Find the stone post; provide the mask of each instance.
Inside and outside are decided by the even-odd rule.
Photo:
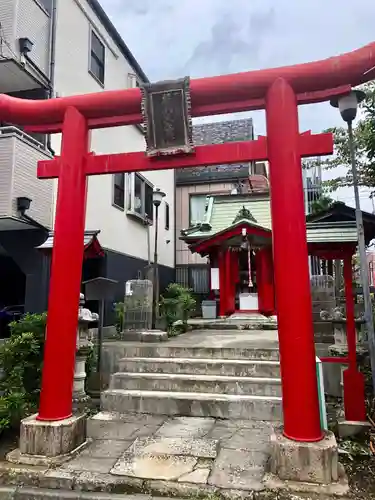
[[[329,346],[329,356],[340,356],[344,357],[348,356],[348,348],[346,330],[346,321],[344,317],[343,319],[335,319],[332,321],[334,332],[334,339],[335,343]],[[368,351],[368,343],[362,338],[363,334],[361,330],[365,322],[363,319],[355,319],[356,333],[356,353],[362,355]],[[340,388],[337,396],[342,396],[343,384],[343,372],[348,368],[344,365],[340,365],[339,381],[332,385],[339,385]]]

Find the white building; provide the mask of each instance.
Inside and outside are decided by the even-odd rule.
[[[24,98],[41,99],[133,87],[148,79],[112,24],[97,0],[0,0],[0,92]],[[96,239],[104,251],[105,257],[93,258],[92,251],[84,265],[83,279],[90,279],[99,275],[119,280],[119,296],[124,291],[124,281],[134,278],[143,273],[149,257],[153,255],[154,230],[145,223],[146,214],[153,219],[152,190],[159,187],[167,194],[159,211],[159,239],[158,252],[160,267],[159,274],[162,287],[174,279],[175,244],[174,219],[175,171],[166,171],[98,176],[89,178],[85,243],[89,246]],[[58,182],[36,179],[37,162],[60,152],[61,135],[46,137],[26,134],[11,124],[2,123],[0,111],[0,240],[3,266],[0,262],[0,281],[6,275],[5,267],[14,269],[12,281],[19,283],[14,292],[0,291],[0,304],[24,303],[27,310],[40,310],[46,307],[46,289],[43,300],[37,297],[36,290],[40,289],[41,277],[47,283],[52,237],[46,239],[46,232],[36,224],[23,216],[17,208],[17,197],[28,197],[33,201],[25,214],[52,231]],[[98,154],[138,151],[146,149],[142,130],[134,125],[93,131],[91,137],[91,149]],[[34,250],[40,244],[42,249]]]

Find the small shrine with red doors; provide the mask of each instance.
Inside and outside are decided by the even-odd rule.
[[[269,192],[207,196],[205,217],[201,223],[181,231],[181,239],[187,243],[191,252],[195,252],[203,256],[207,256],[210,268],[210,298],[219,297],[219,316],[223,317],[239,313],[260,313],[267,316],[276,315],[277,308],[275,295],[272,244],[272,227]],[[307,239],[309,254],[329,259],[333,256],[340,258],[340,251],[347,248],[352,255],[357,241],[355,220],[335,221],[307,222]],[[293,283],[297,277],[293,274],[293,262],[284,262],[290,269],[290,285],[292,294]]]

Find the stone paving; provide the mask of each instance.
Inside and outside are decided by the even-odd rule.
[[[172,418],[156,417],[148,415],[134,415],[122,416],[123,422],[108,427],[107,434],[103,432],[103,439],[94,440],[77,456],[54,471],[55,474],[67,472],[74,474],[84,472],[109,474],[121,478],[137,478],[141,480],[157,480],[205,486],[222,489],[233,489],[258,491],[263,489],[262,481],[268,458],[268,451],[271,423],[237,420],[216,420],[211,418],[178,417]]]
[[[166,345],[170,348],[176,347],[215,348],[278,348],[278,333],[274,330],[235,330],[203,329],[189,332],[170,339]]]

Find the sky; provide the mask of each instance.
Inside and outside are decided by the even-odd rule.
[[[188,75],[194,78],[293,64],[322,59],[358,48],[374,40],[375,0],[263,0],[99,0],[126,43],[151,81],[179,78]],[[330,107],[329,102],[299,107],[300,131],[310,129],[317,134],[326,128],[343,124],[338,111]],[[265,134],[265,120],[263,111],[220,117],[210,117],[205,120],[252,117],[256,134]],[[346,188],[331,195],[350,205],[354,205],[352,189]],[[368,190],[360,189],[361,209],[373,211]]]

